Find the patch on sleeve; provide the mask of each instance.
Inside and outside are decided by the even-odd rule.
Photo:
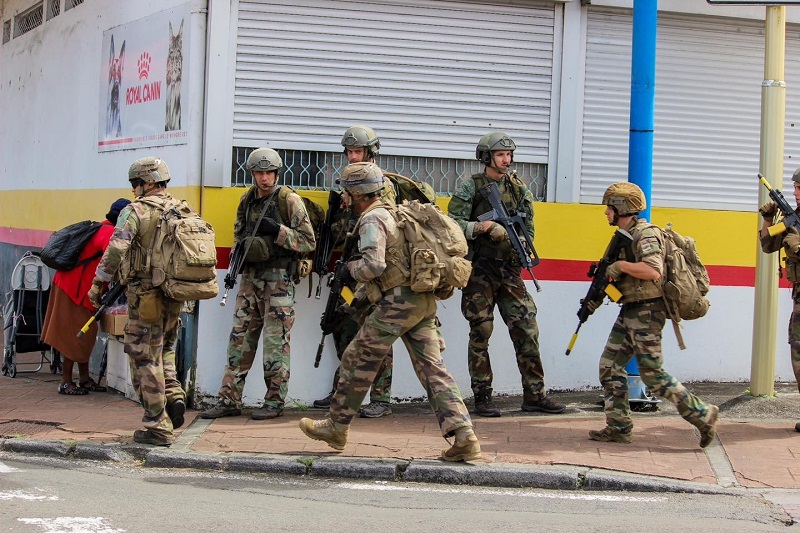
[[[376,224],[372,223],[368,223],[366,224],[362,224],[359,234],[360,239],[359,242],[359,250],[374,249],[378,247],[379,230]]]
[[[662,246],[656,229],[650,227],[643,230],[639,242],[639,251],[642,257],[657,254],[661,254]]]

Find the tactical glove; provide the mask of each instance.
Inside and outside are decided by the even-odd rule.
[[[800,233],[793,227],[789,227],[783,240],[783,245],[787,251],[797,255],[800,249]]]
[[[503,226],[495,222],[492,222],[491,229],[487,232],[491,240],[497,242],[510,239],[509,238],[508,234]]]
[[[100,308],[101,304],[100,300],[102,296],[103,292],[103,283],[99,280],[95,278],[92,283],[92,285],[88,293],[88,298],[93,307],[97,309]]]
[[[771,222],[774,218],[777,213],[777,205],[771,201],[766,203],[759,208],[759,212],[763,219]]]
[[[607,267],[606,273],[607,277],[614,280],[618,280],[622,274],[621,263],[620,261],[616,261]]]
[[[588,315],[592,315],[601,304],[602,306],[602,301],[590,300],[586,303],[586,307],[588,311]],[[582,306],[584,303],[584,299],[583,300],[582,298],[580,302]]]
[[[357,282],[350,271],[348,264],[344,264],[341,268],[339,275],[340,279],[344,285],[351,285]]]
[[[273,219],[265,217],[266,218],[262,218],[259,224],[259,234],[267,236],[277,236],[279,232],[281,225]]]

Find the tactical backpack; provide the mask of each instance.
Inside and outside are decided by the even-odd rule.
[[[677,324],[682,320],[693,320],[705,316],[711,304],[706,296],[710,289],[710,281],[707,270],[700,259],[694,239],[679,234],[672,229],[672,222],[662,230],[665,246],[665,267],[666,271],[663,286],[664,298],[668,315],[673,322],[673,326],[681,349],[686,349]]]
[[[390,210],[396,217],[405,237],[410,259],[410,288],[416,292],[433,292],[437,299],[448,299],[453,293],[455,288],[464,288],[469,280],[472,268],[472,263],[464,258],[469,250],[464,233],[454,220],[442,212],[436,204],[415,201],[405,202]]]
[[[188,204],[185,200],[170,200],[165,206],[146,197],[135,200],[159,210],[152,248],[143,251],[147,254],[146,263],[152,270],[152,282],[154,287],[160,287],[166,296],[179,301],[188,301],[214,298],[219,292],[216,276],[216,257],[215,234],[212,226],[201,218]]]
[[[436,199],[435,191],[431,185],[425,182],[420,182],[396,173],[383,171],[384,177],[391,181],[394,187],[396,195],[395,201],[398,205],[405,201],[410,201],[417,200],[421,203],[435,203]]]
[[[56,270],[66,271],[87,263],[101,256],[102,252],[80,261],[80,256],[87,243],[99,230],[103,225],[99,222],[94,222],[87,220],[69,225],[53,233],[39,253],[39,257],[45,265]]]
[[[319,240],[319,232],[324,221],[325,217],[325,212],[322,207],[315,203],[309,198],[301,196],[309,221],[313,228],[315,239]],[[299,284],[299,280],[306,277],[310,274],[312,266],[311,252],[297,254],[298,260],[296,271],[291,274],[294,282]],[[288,224],[289,220],[287,204],[287,197],[290,192],[296,192],[291,186],[280,186],[278,193],[278,207],[284,224]]]

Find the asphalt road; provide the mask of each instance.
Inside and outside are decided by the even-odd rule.
[[[213,532],[221,531],[340,532],[420,532],[440,529],[476,532],[612,532],[662,531],[725,532],[800,531],[800,526],[787,526],[788,518],[782,509],[754,494],[741,496],[662,493],[576,492],[334,480],[129,467],[111,463],[28,457],[0,461],[0,531],[60,533],[105,533],[174,531]]]

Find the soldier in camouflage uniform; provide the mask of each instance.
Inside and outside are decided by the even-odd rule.
[[[154,156],[136,160],[130,167],[128,175],[136,199],[121,211],[111,240],[98,266],[88,296],[94,306],[99,307],[104,285],[116,278],[127,285],[128,319],[125,329],[124,348],[130,359],[132,383],[144,409],[143,423],[146,430],[136,430],[133,437],[136,442],[169,447],[173,440],[173,430],[184,424],[185,394],[177,377],[174,348],[177,338],[181,302],[173,300],[152,284],[152,274],[145,259],[152,250],[159,210],[140,201],[144,197],[151,202],[166,204],[172,201],[171,195],[165,191],[170,175],[166,162]]]
[[[800,235],[794,227],[788,227],[786,233],[780,233],[774,236],[769,235],[768,228],[774,224],[778,209],[774,202],[768,202],[758,210],[764,220],[759,236],[762,249],[765,253],[772,253],[777,252],[783,248],[786,256],[785,265],[786,278],[792,285],[792,293],[793,307],[789,322],[788,335],[793,371],[800,389]],[[792,175],[795,202],[800,206],[800,167]],[[795,425],[795,431],[800,432],[800,422]],[[800,207],[794,211],[800,214]]]
[[[627,373],[625,369],[632,357],[636,357],[642,380],[651,392],[676,404],[679,414],[700,431],[700,447],[707,447],[715,437],[719,410],[717,406],[705,403],[662,368],[663,360],[661,343],[663,330],[667,317],[661,280],[665,267],[665,250],[663,234],[659,228],[638,217],[639,212],[646,207],[645,195],[637,185],[621,181],[610,186],[602,197],[608,224],[628,231],[633,238],[632,257],[621,251],[619,259],[607,267],[607,274],[622,294],[620,313],[614,324],[600,360],[599,373],[605,396],[604,402],[607,425],[603,430],[588,432],[591,440],[606,442],[630,443],[633,423],[630,414]],[[590,313],[602,302],[587,302]]]
[[[487,417],[498,417],[502,415],[492,404],[492,372],[488,348],[489,340],[493,330],[494,308],[498,307],[501,317],[507,326],[514,347],[523,390],[522,410],[555,414],[565,411],[565,406],[547,397],[544,382],[544,371],[539,350],[537,308],[522,279],[520,261],[503,226],[493,221],[478,221],[479,216],[492,210],[491,206],[477,191],[492,181],[496,182],[508,211],[512,215],[518,212],[524,215],[531,241],[534,237],[533,196],[529,190],[510,168],[516,146],[512,139],[502,132],[492,132],[482,137],[477,145],[476,157],[485,167],[484,171],[464,180],[451,199],[447,212],[464,231],[469,244],[473,270],[468,284],[462,291],[461,309],[470,326],[468,360],[476,414]]]
[[[243,389],[247,375],[254,361],[259,339],[263,331],[263,363],[264,377],[267,387],[263,407],[252,412],[250,417],[255,420],[273,419],[283,414],[290,370],[290,334],[295,318],[295,287],[292,281],[299,266],[299,254],[312,251],[315,246],[314,232],[301,197],[286,187],[281,187],[278,183],[283,164],[277,152],[269,148],[260,148],[252,152],[246,163],[246,169],[252,173],[254,184],[242,197],[238,206],[234,229],[234,246],[245,246],[245,257],[227,353],[227,360],[217,405],[200,413],[201,418],[211,419],[241,415]]]
[[[370,403],[359,410],[360,416],[366,418],[378,418],[392,413],[390,405],[393,362],[393,354],[391,347],[379,369],[370,391]],[[380,147],[380,140],[372,129],[366,126],[357,125],[346,129],[341,141],[348,163],[369,162],[374,163]],[[332,332],[337,358],[341,361],[344,351],[355,336],[360,326],[353,313],[342,313],[341,326]],[[331,229],[332,233],[343,237],[356,223],[358,216],[352,209],[346,208],[341,210]],[[328,408],[336,389],[340,372],[338,366],[333,378],[332,390],[325,398],[312,402],[315,408]],[[395,200],[395,191],[387,180],[380,196],[392,205]],[[356,289],[353,282],[350,289]],[[339,304],[345,305],[342,299]]]
[[[360,216],[356,229],[360,258],[348,261],[345,275],[358,281],[357,300],[373,305],[360,329],[345,351],[340,368],[341,376],[329,410],[329,417],[322,420],[300,419],[300,428],[310,438],[323,441],[336,450],[343,450],[346,446],[349,426],[389,349],[397,338],[402,339],[410,355],[415,372],[426,391],[444,436],[455,436],[455,443],[441,454],[446,461],[469,461],[480,457],[480,446],[474,434],[470,417],[454,380],[446,369],[441,355],[436,322],[437,303],[432,293],[418,293],[410,290],[409,265],[410,260],[402,231],[397,225],[393,207],[382,202],[379,197],[385,181],[381,169],[372,163],[356,163],[347,167],[342,176],[342,183],[353,208]]]

